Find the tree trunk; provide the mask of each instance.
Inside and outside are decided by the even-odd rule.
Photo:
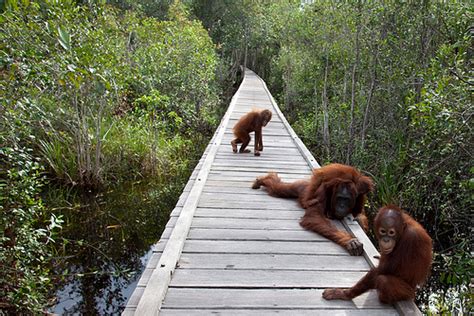
[[[347,72],[348,72],[345,66],[344,68],[344,75],[343,92],[343,104],[345,104],[347,100]]]
[[[328,158],[329,154],[330,145],[329,124],[328,101],[327,94],[327,81],[329,64],[328,59],[328,54],[326,54],[325,73],[324,77],[324,81],[322,97],[323,120],[323,140],[324,150]]]
[[[317,82],[318,81],[314,80],[314,120],[314,131],[316,135],[314,135],[315,137],[315,139],[317,139],[318,129],[319,129],[318,118],[318,110],[317,87]]]
[[[291,85],[292,73],[292,66],[290,61],[288,60],[286,64],[286,68],[284,76],[285,90],[285,97],[284,101],[285,103],[285,107],[289,113],[292,113],[292,89]]]
[[[102,146],[101,137],[102,123],[103,113],[105,108],[106,100],[102,96],[99,101],[99,109],[97,114],[95,130],[96,134],[95,136],[97,141],[96,145],[95,152],[94,171],[93,171],[96,182],[102,183],[101,173],[102,173],[101,163],[101,159],[102,151],[101,153]]]
[[[349,164],[351,163],[351,157],[353,152],[354,144],[353,145],[354,139],[355,119],[354,116],[356,103],[355,99],[356,95],[357,75],[357,68],[359,63],[360,55],[359,39],[360,31],[361,27],[360,22],[361,6],[359,1],[358,6],[358,15],[357,28],[355,42],[355,48],[356,54],[353,66],[352,73],[351,98],[350,124],[349,133],[349,140],[347,148],[346,163]]]
[[[247,64],[248,50],[247,42],[245,41],[244,57],[244,68],[247,68]]]
[[[371,78],[371,83],[364,115],[362,130],[361,135],[361,144],[360,148],[364,150],[365,144],[365,138],[368,121],[369,108],[370,108],[374,90],[376,85],[376,75],[377,77],[376,69],[378,57],[379,50],[377,45],[374,51]]]

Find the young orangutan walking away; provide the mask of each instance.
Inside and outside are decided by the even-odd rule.
[[[250,153],[250,150],[246,149],[251,139],[250,134],[251,132],[255,132],[255,136],[254,153],[255,156],[260,156],[260,151],[263,151],[262,131],[262,127],[265,127],[271,119],[272,115],[271,111],[267,109],[255,109],[241,117],[234,127],[233,131],[236,138],[231,141],[232,148],[234,153],[237,153],[237,144],[242,144],[240,148],[239,153]]]

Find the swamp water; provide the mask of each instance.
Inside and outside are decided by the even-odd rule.
[[[174,183],[133,182],[99,194],[73,194],[51,189],[44,202],[50,205],[59,205],[51,208],[51,212],[62,217],[64,221],[62,230],[56,243],[57,258],[53,270],[59,277],[55,305],[50,312],[62,315],[78,314],[87,315],[116,315],[122,311],[136,286],[141,275],[152,252],[151,248],[161,235],[169,218],[169,214],[175,206],[186,180],[178,181]]]

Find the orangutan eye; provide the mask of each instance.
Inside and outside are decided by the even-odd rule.
[[[384,229],[380,229],[379,231],[381,235],[385,235],[386,234],[386,230]]]
[[[388,231],[388,235],[390,236],[394,236],[395,234],[395,230],[391,229]]]

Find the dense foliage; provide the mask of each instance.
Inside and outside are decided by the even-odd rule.
[[[41,312],[42,306],[46,306],[50,284],[49,271],[47,264],[50,259],[47,244],[53,241],[55,228],[60,227],[60,220],[53,216],[47,223],[42,223],[41,219],[44,208],[38,194],[43,184],[43,179],[40,174],[41,166],[31,154],[31,149],[21,147],[18,143],[11,146],[4,146],[5,135],[1,135],[0,161],[2,165],[0,183],[0,210],[2,214],[0,220],[2,231],[0,238],[1,249],[0,254],[1,269],[0,280],[0,307],[6,310],[14,310],[18,312]]]
[[[82,202],[76,198],[78,192],[109,192],[119,184],[153,180],[152,205],[169,207],[176,198],[216,124],[215,112],[218,105],[218,83],[215,76],[218,59],[211,39],[199,21],[190,20],[186,9],[181,3],[169,1],[155,13],[159,19],[142,14],[153,7],[111,0],[116,6],[105,5],[105,1],[11,1],[2,2],[0,45],[1,127],[1,220],[0,235],[2,265],[0,280],[2,295],[0,307],[12,312],[44,312],[52,290],[51,263],[57,271],[57,263],[75,262],[74,256],[85,253],[101,262],[97,266],[107,274],[107,265],[116,270],[122,268],[110,263],[111,256],[103,255],[110,246],[105,242],[121,231],[123,246],[117,248],[117,258],[124,255],[136,236],[125,237],[125,233],[117,227],[138,225],[139,231],[145,221],[140,218],[153,216],[160,224],[167,214],[148,214],[136,203],[135,221],[129,225],[109,225],[110,218],[95,207],[100,221],[86,211],[82,205],[96,205],[96,201]],[[63,213],[66,223],[57,247],[50,247],[53,230],[61,221],[50,215],[54,205],[55,213]],[[75,266],[71,271],[62,271],[70,276],[94,275],[99,272]],[[154,240],[146,240],[141,252],[125,265],[140,265],[140,258]],[[89,225],[84,237],[72,234],[80,221]],[[48,192],[45,206],[39,196],[41,192]],[[75,192],[70,198],[58,191]],[[98,246],[96,238],[106,238]],[[89,242],[87,251],[79,247]],[[87,216],[75,215],[79,209]],[[121,304],[111,310],[119,312]],[[152,231],[155,238],[160,232]],[[134,196],[121,198],[133,200]]]
[[[105,6],[76,6],[72,0],[48,4],[35,2],[5,12],[3,16],[4,32],[1,39],[4,51],[2,79],[8,82],[4,100],[6,110],[22,106],[25,110],[17,114],[31,124],[37,137],[33,145],[47,164],[47,170],[64,183],[90,187],[97,187],[123,177],[136,177],[157,169],[170,170],[166,162],[177,161],[174,156],[189,145],[183,136],[196,129],[204,131],[212,121],[208,113],[211,105],[215,104],[214,72],[216,61],[213,45],[200,23],[187,20],[182,8],[175,8],[171,20],[160,22],[152,18],[145,18],[131,12],[121,12]]]
[[[296,131],[321,163],[340,162],[355,165],[374,177],[377,191],[371,200],[371,214],[378,206],[388,203],[397,203],[406,209],[426,227],[435,241],[436,260],[431,279],[425,293],[419,295],[418,300],[426,312],[464,312],[473,307],[468,287],[473,274],[471,217],[473,183],[472,82],[472,5],[460,2],[374,2],[352,1],[345,2],[315,1],[308,5],[300,5],[301,1],[276,1],[262,3],[249,1],[197,1],[193,3],[195,13],[201,18],[230,64],[244,63],[265,78]]]

